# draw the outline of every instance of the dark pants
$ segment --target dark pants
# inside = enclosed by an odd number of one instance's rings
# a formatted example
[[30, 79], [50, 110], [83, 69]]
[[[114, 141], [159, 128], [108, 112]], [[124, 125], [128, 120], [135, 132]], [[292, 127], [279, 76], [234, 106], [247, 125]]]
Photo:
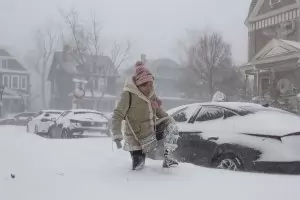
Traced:
[[131, 156], [141, 156], [145, 157], [147, 155], [145, 154], [144, 154], [142, 150], [138, 150], [136, 151], [130, 151]]

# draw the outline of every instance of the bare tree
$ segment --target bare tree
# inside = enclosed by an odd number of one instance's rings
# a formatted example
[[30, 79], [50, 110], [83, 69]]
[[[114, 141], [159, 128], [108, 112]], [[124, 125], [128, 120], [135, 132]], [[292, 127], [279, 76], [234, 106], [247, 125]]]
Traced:
[[131, 45], [132, 45], [131, 41], [128, 40], [125, 46], [120, 44], [116, 42], [114, 42], [113, 48], [112, 48], [110, 57], [112, 61], [112, 62], [116, 68], [117, 69], [119, 69], [125, 61], [129, 59], [130, 57]]
[[[102, 52], [100, 50], [100, 29], [99, 24], [96, 19], [96, 14], [91, 12], [91, 28], [87, 28], [88, 25], [80, 24], [78, 15], [77, 10], [73, 9], [66, 14], [62, 11], [60, 11], [63, 18], [71, 35], [71, 41], [74, 51], [75, 49], [73, 59], [80, 65], [84, 67], [87, 71], [88, 84], [90, 85], [90, 89], [91, 95], [94, 100], [93, 108], [96, 109], [97, 103], [95, 96], [95, 89], [96, 71], [98, 66], [99, 57], [102, 56]], [[105, 73], [103, 68], [101, 73]]]
[[57, 43], [58, 39], [54, 32], [54, 31], [49, 28], [45, 28], [47, 29], [43, 29], [37, 30], [37, 31], [34, 38], [35, 42], [35, 50], [34, 50], [32, 55], [26, 59], [31, 63], [29, 64], [33, 67], [32, 69], [39, 75], [40, 79], [40, 85], [41, 83], [40, 92], [42, 101], [42, 105], [44, 108], [47, 107], [47, 76], [51, 63], [55, 47]]
[[202, 34], [200, 34], [196, 37], [196, 41], [191, 44], [187, 49], [186, 54], [187, 52], [187, 64], [188, 68], [192, 70], [199, 80], [201, 80], [207, 86], [210, 97], [214, 94], [215, 90], [215, 85], [216, 81], [215, 81], [218, 70], [222, 65], [225, 61], [231, 60], [231, 46], [224, 41], [222, 37], [219, 33], [206, 31]]
[[[117, 70], [129, 57], [129, 55], [131, 48], [131, 44], [128, 40], [126, 47], [125, 48], [121, 45], [115, 42], [111, 51], [110, 57], [112, 61], [112, 65], [108, 65], [100, 66], [99, 63], [100, 59], [104, 57], [103, 49], [101, 49], [101, 43], [100, 38], [101, 28], [100, 24], [97, 20], [96, 14], [92, 11], [91, 14], [90, 23], [86, 24], [80, 23], [80, 19], [76, 10], [72, 9], [69, 13], [65, 14], [64, 12], [60, 11], [63, 18], [71, 34], [72, 41], [75, 45], [76, 55], [74, 58], [76, 61], [86, 69], [88, 69], [88, 81], [90, 86], [91, 96], [95, 100], [93, 106], [95, 110], [97, 106], [97, 101], [102, 99], [107, 91], [108, 86], [107, 83], [107, 77], [109, 72]], [[103, 79], [104, 85], [104, 90], [101, 91], [100, 97], [95, 98], [95, 91], [96, 85], [99, 79]], [[97, 74], [102, 74], [98, 77]], [[111, 69], [113, 67], [116, 69]]]

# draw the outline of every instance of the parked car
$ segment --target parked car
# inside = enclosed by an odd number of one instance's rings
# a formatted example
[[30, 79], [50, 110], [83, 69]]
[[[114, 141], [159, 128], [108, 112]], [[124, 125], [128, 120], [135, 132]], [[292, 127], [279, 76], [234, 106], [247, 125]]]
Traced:
[[59, 116], [63, 111], [61, 110], [41, 110], [41, 111], [37, 113], [37, 115], [28, 122], [27, 127], [27, 132], [31, 132], [37, 134], [49, 134], [49, 128]]
[[110, 136], [108, 122], [108, 118], [102, 113], [97, 111], [84, 109], [75, 109], [71, 110], [65, 111], [59, 116], [50, 129], [50, 133], [53, 138], [71, 138], [75, 136], [80, 136], [86, 133], [103, 133]]
[[21, 113], [20, 113], [9, 115], [7, 117], [0, 119], [0, 125], [11, 125], [22, 126], [26, 126], [29, 120], [37, 114], [33, 112], [23, 112]]
[[250, 103], [226, 102], [211, 102], [186, 105], [171, 109], [168, 112], [178, 124], [180, 135], [178, 142], [178, 147], [174, 154], [177, 159], [182, 162], [186, 162], [202, 166], [233, 170], [254, 171], [272, 173], [277, 173], [300, 174], [300, 117], [294, 114], [278, 109]]

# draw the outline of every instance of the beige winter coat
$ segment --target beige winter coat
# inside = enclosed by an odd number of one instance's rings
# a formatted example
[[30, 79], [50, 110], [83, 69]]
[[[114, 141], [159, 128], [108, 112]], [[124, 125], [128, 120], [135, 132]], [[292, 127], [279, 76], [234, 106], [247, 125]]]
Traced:
[[[113, 113], [112, 120], [112, 140], [121, 139], [125, 139], [124, 150], [129, 151], [142, 150], [141, 146], [138, 140], [143, 139], [155, 133], [154, 126], [156, 122], [156, 119], [160, 119], [168, 117], [168, 114], [160, 108], [154, 110], [151, 104], [151, 98], [155, 98], [155, 94], [153, 93], [147, 98], [137, 87], [133, 81], [130, 77], [126, 82], [122, 93], [121, 98], [116, 107]], [[125, 131], [123, 136], [121, 129], [123, 121], [126, 115], [129, 123], [125, 123]], [[130, 98], [129, 91], [131, 94], [131, 105], [129, 109], [129, 104]]]

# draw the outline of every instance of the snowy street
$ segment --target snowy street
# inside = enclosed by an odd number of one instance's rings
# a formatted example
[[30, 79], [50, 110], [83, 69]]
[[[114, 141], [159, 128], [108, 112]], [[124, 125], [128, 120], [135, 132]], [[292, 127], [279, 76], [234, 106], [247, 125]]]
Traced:
[[[148, 160], [146, 167], [143, 171], [130, 171], [130, 156], [123, 151], [112, 150], [112, 144], [110, 138], [93, 138], [64, 140], [46, 139], [26, 132], [24, 127], [5, 126], [0, 128], [0, 156], [1, 160], [0, 171], [0, 200], [62, 200], [70, 199], [74, 200], [113, 199], [132, 199], [136, 197], [140, 199], [181, 199], [185, 198], [202, 199], [236, 199], [240, 200], [267, 199], [277, 200], [286, 199], [299, 199], [300, 176], [290, 176], [255, 174], [223, 171], [203, 168], [187, 164], [181, 164], [179, 168], [167, 169], [161, 169], [161, 162]], [[12, 173], [16, 178], [10, 177]]]

